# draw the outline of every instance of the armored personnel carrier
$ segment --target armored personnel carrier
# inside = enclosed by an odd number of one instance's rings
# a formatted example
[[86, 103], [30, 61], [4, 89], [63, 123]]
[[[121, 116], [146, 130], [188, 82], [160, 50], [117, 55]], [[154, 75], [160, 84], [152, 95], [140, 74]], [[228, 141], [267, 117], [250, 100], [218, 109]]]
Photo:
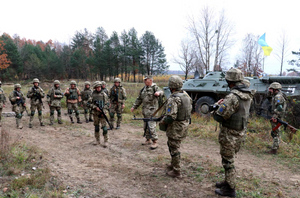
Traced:
[[[193, 100], [193, 108], [196, 113], [201, 114], [208, 111], [208, 106], [213, 104], [220, 99], [225, 97], [230, 91], [230, 90], [225, 79], [225, 72], [219, 72], [209, 72], [205, 77], [201, 78], [197, 75], [195, 75], [195, 78], [184, 81], [182, 89], [186, 91], [190, 95]], [[300, 96], [300, 77], [291, 77], [272, 76], [268, 77], [264, 77], [260, 78], [256, 77], [244, 77], [249, 80], [251, 84], [249, 89], [256, 90], [254, 97], [253, 109], [258, 110], [267, 104], [266, 95], [269, 85], [273, 82], [277, 82], [281, 83], [283, 88], [282, 91], [288, 96], [293, 97]], [[170, 94], [168, 88], [164, 88], [165, 94], [167, 98]]]

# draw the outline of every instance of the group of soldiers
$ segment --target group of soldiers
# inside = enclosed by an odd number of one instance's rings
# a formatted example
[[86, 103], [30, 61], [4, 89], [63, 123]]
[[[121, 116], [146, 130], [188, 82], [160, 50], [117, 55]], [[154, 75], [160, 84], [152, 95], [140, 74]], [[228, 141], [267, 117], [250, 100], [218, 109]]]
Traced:
[[[216, 183], [216, 188], [215, 193], [222, 196], [236, 197], [236, 172], [234, 164], [235, 155], [240, 149], [241, 145], [245, 139], [250, 107], [255, 91], [249, 89], [249, 81], [245, 80], [243, 74], [239, 69], [232, 68], [226, 72], [225, 78], [230, 89], [230, 94], [216, 103], [217, 107], [213, 112], [213, 116], [216, 121], [220, 123], [219, 141], [221, 158], [225, 173], [224, 181]], [[67, 101], [68, 113], [72, 123], [74, 123], [72, 116], [73, 111], [75, 111], [77, 123], [81, 123], [79, 116], [78, 103], [83, 106], [86, 122], [93, 121], [95, 128], [95, 144], [100, 144], [100, 126], [103, 131], [104, 141], [104, 147], [107, 147], [108, 135], [107, 121], [105, 116], [108, 110], [110, 117], [110, 121], [114, 127], [115, 113], [117, 118], [116, 128], [119, 129], [122, 119], [122, 111], [125, 107], [126, 93], [125, 89], [121, 86], [121, 79], [115, 78], [113, 87], [108, 91], [105, 82], [97, 81], [93, 83], [93, 91], [90, 84], [87, 80], [83, 92], [78, 89], [75, 81], [71, 81], [69, 88], [63, 93], [60, 88], [60, 82], [55, 80], [54, 85], [49, 91], [47, 95], [47, 101], [50, 108], [50, 126], [54, 121], [54, 111], [57, 110], [58, 124], [62, 124], [61, 115], [61, 100], [65, 94]], [[183, 82], [179, 76], [174, 75], [170, 77], [168, 84], [171, 94], [164, 104], [164, 113], [160, 120], [159, 128], [165, 132], [168, 139], [167, 144], [171, 158], [171, 162], [167, 167], [167, 175], [177, 178], [181, 178], [181, 169], [180, 165], [181, 157], [180, 147], [182, 141], [186, 138], [191, 117], [192, 107], [192, 100], [188, 94], [182, 90]], [[153, 118], [159, 107], [159, 98], [164, 95], [163, 91], [154, 83], [152, 76], [146, 76], [144, 79], [145, 86], [141, 89], [137, 98], [131, 109], [131, 113], [141, 105], [144, 118]], [[271, 104], [272, 119], [270, 121], [273, 129], [278, 119], [283, 118], [286, 108], [286, 99], [284, 95], [281, 91], [282, 86], [278, 83], [272, 83], [269, 88], [268, 93]], [[31, 109], [29, 127], [32, 127], [32, 122], [35, 111], [37, 108], [40, 125], [44, 126], [42, 119], [42, 103], [41, 99], [45, 96], [44, 92], [39, 85], [39, 79], [33, 79], [33, 87], [29, 89], [27, 97], [31, 99]], [[22, 92], [20, 84], [15, 84], [13, 92], [8, 96], [13, 106], [13, 110], [16, 114], [16, 119], [17, 127], [21, 128], [20, 121], [26, 106], [25, 102], [25, 98]], [[158, 136], [156, 132], [156, 122], [151, 120], [148, 124], [144, 123], [145, 136], [146, 140], [141, 145], [150, 145], [150, 149], [156, 149], [158, 146]], [[269, 153], [276, 154], [279, 147], [280, 132], [279, 129], [272, 131], [273, 145]], [[5, 105], [5, 98], [3, 90], [0, 87], [0, 113]]]

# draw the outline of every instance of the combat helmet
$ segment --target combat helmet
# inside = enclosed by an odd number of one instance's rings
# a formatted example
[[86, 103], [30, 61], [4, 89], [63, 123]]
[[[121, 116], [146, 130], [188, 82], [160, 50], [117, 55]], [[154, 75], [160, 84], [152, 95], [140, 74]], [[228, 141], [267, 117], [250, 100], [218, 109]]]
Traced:
[[119, 78], [115, 78], [114, 81], [114, 83], [117, 82], [121, 83], [121, 79]]
[[94, 90], [95, 89], [100, 86], [101, 87], [102, 86], [102, 82], [98, 81], [96, 81], [93, 85]]
[[39, 79], [38, 78], [34, 78], [33, 81], [33, 83], [40, 83]]
[[178, 76], [176, 75], [174, 75], [169, 78], [168, 86], [169, 88], [178, 89], [182, 88], [183, 84], [183, 80]]
[[54, 83], [55, 86], [57, 84], [60, 85], [60, 81], [59, 80], [55, 80]]
[[244, 79], [242, 71], [236, 68], [232, 68], [230, 69], [226, 72], [226, 73], [225, 77], [226, 81], [235, 82], [239, 82], [243, 80]]
[[14, 89], [19, 88], [21, 88], [21, 85], [19, 84], [15, 84], [14, 87]]
[[90, 85], [92, 84], [88, 81], [85, 81], [84, 85], [87, 86], [85, 85]]
[[105, 81], [101, 81], [102, 85], [106, 85], [106, 82]]
[[71, 86], [72, 84], [77, 85], [76, 81], [72, 80], [70, 83]]
[[282, 89], [282, 85], [281, 84], [277, 82], [274, 82], [270, 84], [269, 88], [274, 89], [281, 90]]

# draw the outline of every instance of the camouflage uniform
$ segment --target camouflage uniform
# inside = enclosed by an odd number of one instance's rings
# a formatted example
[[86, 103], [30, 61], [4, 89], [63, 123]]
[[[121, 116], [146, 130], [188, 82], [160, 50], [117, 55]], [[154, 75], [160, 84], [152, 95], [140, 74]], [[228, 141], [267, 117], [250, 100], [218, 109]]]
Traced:
[[[4, 106], [6, 102], [6, 98], [4, 92], [4, 91], [1, 87], [2, 83], [0, 80], [0, 123], [2, 119], [2, 112], [3, 106]], [[0, 125], [1, 127], [1, 123]]]
[[192, 100], [186, 92], [181, 90], [183, 82], [180, 77], [175, 75], [170, 77], [169, 82], [169, 87], [172, 93], [167, 100], [166, 105], [166, 113], [163, 119], [162, 118], [162, 123], [167, 124], [166, 135], [168, 139], [167, 143], [171, 157], [171, 164], [168, 168], [173, 169], [167, 173], [169, 176], [176, 177], [181, 177], [180, 171], [181, 169], [180, 165], [180, 161], [181, 157], [180, 150], [181, 141], [186, 138], [189, 124], [189, 120], [191, 116], [192, 106]]
[[[142, 113], [144, 117], [144, 118], [148, 118], [152, 117], [153, 113], [159, 108], [158, 99], [158, 97], [154, 95], [157, 91], [158, 92], [162, 95], [164, 94], [162, 90], [154, 83], [150, 86], [144, 86], [141, 90], [134, 104], [133, 104], [132, 108], [137, 109], [142, 103]], [[146, 125], [147, 123], [144, 122], [144, 130], [146, 130], [146, 126], [148, 129], [145, 135], [146, 139], [154, 141], [158, 140], [158, 137], [156, 131], [156, 122], [154, 121], [150, 121], [152, 122], [148, 122], [148, 128]], [[145, 78], [146, 80], [148, 77]], [[150, 78], [152, 79], [152, 77], [149, 77]]]
[[120, 84], [119, 86], [114, 85], [110, 90], [109, 94], [110, 104], [109, 113], [110, 111], [110, 122], [114, 127], [114, 120], [115, 122], [114, 116], [116, 112], [117, 115], [117, 130], [120, 126], [120, 124], [122, 120], [122, 110], [123, 112], [122, 106], [127, 98], [126, 92], [125, 88], [122, 87], [121, 83], [121, 79], [117, 78], [113, 81], [115, 82], [119, 82]]
[[100, 144], [100, 128], [99, 124], [101, 124], [101, 127], [103, 131], [104, 141], [104, 147], [108, 146], [107, 145], [108, 139], [108, 133], [106, 123], [106, 121], [104, 117], [101, 117], [100, 112], [96, 110], [99, 104], [104, 110], [105, 115], [106, 114], [108, 109], [109, 102], [108, 97], [105, 93], [101, 91], [99, 93], [96, 89], [96, 88], [100, 86], [101, 88], [101, 83], [97, 83], [99, 84], [95, 84], [94, 88], [95, 90], [93, 91], [91, 96], [89, 98], [87, 103], [90, 108], [92, 109], [94, 117], [95, 135], [96, 140], [96, 144]]
[[[26, 97], [31, 99], [31, 104], [30, 109], [31, 111], [29, 124], [29, 128], [32, 128], [32, 122], [34, 117], [35, 111], [36, 109], [38, 112], [38, 116], [40, 123], [41, 126], [44, 126], [43, 122], [42, 109], [43, 106], [42, 99], [43, 98], [45, 97], [45, 94], [42, 88], [34, 85], [33, 87], [29, 88], [27, 95], [28, 96]], [[35, 83], [39, 83], [39, 81], [36, 77], [34, 80], [33, 78], [33, 84]]]
[[80, 91], [76, 86], [76, 82], [71, 80], [70, 85], [75, 85], [75, 87], [73, 88], [71, 87], [67, 88], [64, 94], [66, 96], [67, 100], [68, 115], [69, 115], [71, 123], [74, 123], [72, 115], [74, 109], [76, 115], [77, 121], [77, 123], [81, 124], [82, 122], [80, 120], [78, 107], [78, 103], [81, 102], [81, 95]]
[[[59, 125], [60, 124], [62, 124], [61, 111], [61, 100], [63, 97], [63, 93], [59, 86], [60, 85], [60, 82], [57, 80], [54, 81], [54, 85], [48, 92], [47, 97], [47, 101], [50, 108], [50, 125], [53, 125], [54, 121], [54, 115], [55, 109], [57, 112], [57, 116]], [[57, 84], [58, 86], [56, 86]]]
[[107, 85], [105, 81], [100, 82], [102, 83], [101, 90], [103, 92], [106, 94], [107, 94], [107, 97], [109, 95], [108, 90], [106, 87], [106, 85]]
[[[286, 103], [286, 99], [284, 95], [280, 90], [282, 89], [280, 88], [282, 88], [280, 84], [276, 82], [275, 82], [271, 84], [269, 88], [276, 89], [280, 91], [278, 92], [277, 94], [273, 94], [271, 101], [271, 109], [272, 117], [275, 118], [282, 119], [284, 118], [287, 104]], [[273, 149], [272, 153], [276, 154], [279, 147], [280, 139], [280, 128], [279, 128], [274, 131], [271, 132], [271, 134], [273, 138], [273, 144], [272, 149]], [[277, 126], [277, 123], [274, 123], [272, 120], [271, 122], [270, 120], [272, 129]]]
[[222, 160], [222, 164], [225, 170], [225, 181], [221, 183], [217, 183], [216, 186], [222, 188], [215, 191], [218, 195], [227, 196], [235, 196], [236, 174], [234, 163], [234, 159], [236, 154], [240, 149], [242, 143], [244, 139], [246, 132], [247, 122], [249, 115], [249, 111], [251, 103], [252, 98], [251, 91], [243, 84], [241, 82], [243, 79], [243, 75], [241, 71], [234, 68], [227, 71], [225, 78], [229, 83], [235, 83], [235, 87], [231, 87], [231, 92], [226, 96], [222, 102], [218, 104], [219, 108], [214, 112], [214, 119], [218, 122], [220, 122], [220, 132], [219, 134], [220, 152]]
[[[25, 103], [26, 99], [23, 93], [22, 92], [17, 90], [19, 87], [21, 90], [21, 85], [19, 84], [15, 84], [14, 87], [14, 91], [11, 92], [9, 96], [9, 99], [12, 105], [12, 111], [15, 112], [16, 116], [16, 122], [17, 128], [22, 129], [23, 127], [21, 125], [21, 119], [26, 108]], [[17, 97], [20, 97], [20, 99], [17, 99]]]
[[[92, 118], [92, 114], [91, 109], [92, 108], [88, 107], [87, 103], [92, 94], [93, 91], [92, 90], [89, 86], [87, 89], [87, 85], [91, 86], [90, 85], [90, 82], [88, 81], [85, 82], [85, 87], [83, 91], [81, 93], [82, 101], [82, 105], [84, 110], [84, 114], [87, 124], [89, 121], [93, 121]], [[88, 116], [89, 113], [89, 118]]]

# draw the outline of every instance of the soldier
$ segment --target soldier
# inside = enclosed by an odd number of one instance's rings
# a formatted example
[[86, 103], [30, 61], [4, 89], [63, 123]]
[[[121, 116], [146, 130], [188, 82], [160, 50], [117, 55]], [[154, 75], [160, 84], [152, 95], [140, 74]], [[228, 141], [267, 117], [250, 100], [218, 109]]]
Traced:
[[[108, 139], [108, 131], [106, 125], [106, 121], [102, 114], [101, 116], [101, 111], [99, 107], [99, 106], [104, 110], [108, 110], [108, 96], [105, 94], [106, 93], [101, 91], [101, 84], [100, 82], [94, 85], [94, 90], [87, 103], [89, 107], [93, 110], [94, 119], [95, 133], [96, 142], [93, 144], [97, 145], [100, 144], [100, 128], [99, 124], [101, 124], [101, 127], [103, 131], [104, 141], [104, 147], [107, 147]], [[102, 112], [105, 113], [107, 112]]]
[[216, 185], [217, 189], [215, 191], [216, 194], [223, 196], [236, 197], [235, 189], [236, 181], [235, 183], [236, 176], [236, 172], [234, 164], [234, 158], [236, 154], [239, 150], [242, 142], [244, 141], [244, 137], [246, 133], [247, 122], [249, 115], [249, 111], [251, 103], [252, 97], [251, 92], [242, 82], [244, 78], [242, 72], [238, 69], [232, 68], [226, 72], [225, 78], [231, 91], [225, 98], [220, 100], [217, 102], [218, 108], [213, 114], [216, 121], [220, 123], [219, 144], [220, 142], [220, 152], [222, 160], [222, 164], [225, 170], [225, 180], [222, 182], [217, 182]]
[[[148, 118], [152, 117], [153, 113], [157, 110], [159, 106], [158, 101], [158, 97], [164, 94], [162, 90], [154, 83], [153, 84], [153, 80], [152, 76], [146, 76], [144, 79], [145, 86], [142, 88], [136, 100], [131, 109], [131, 113], [132, 112], [136, 109], [142, 104], [142, 111], [144, 118]], [[144, 130], [148, 129], [145, 134], [146, 141], [141, 145], [151, 145], [151, 139], [153, 143], [150, 148], [152, 149], [156, 149], [158, 147], [157, 144], [158, 137], [156, 133], [156, 121], [152, 121], [148, 123], [148, 128], [145, 122], [144, 123]]]
[[168, 86], [171, 92], [171, 94], [167, 100], [166, 105], [166, 113], [162, 120], [160, 124], [160, 130], [162, 124], [167, 126], [166, 131], [166, 135], [168, 139], [167, 143], [171, 157], [171, 163], [168, 167], [167, 175], [174, 177], [181, 177], [181, 173], [180, 160], [181, 159], [180, 148], [181, 142], [186, 138], [188, 130], [189, 122], [191, 117], [192, 105], [192, 100], [189, 96], [185, 91], [181, 90], [183, 83], [182, 79], [178, 75], [174, 75], [169, 78]]
[[125, 88], [122, 87], [120, 78], [115, 78], [114, 81], [114, 85], [110, 90], [109, 94], [110, 104], [109, 108], [110, 114], [110, 122], [114, 127], [114, 120], [115, 122], [114, 116], [116, 112], [117, 115], [117, 125], [116, 129], [118, 129], [120, 128], [120, 124], [122, 120], [122, 112], [125, 107], [125, 101], [127, 98]]
[[46, 126], [43, 124], [42, 109], [43, 105], [42, 98], [46, 97], [45, 96], [45, 94], [43, 90], [39, 85], [40, 82], [39, 79], [35, 78], [33, 80], [33, 87], [29, 88], [27, 95], [28, 96], [26, 97], [31, 99], [31, 104], [30, 109], [31, 111], [29, 124], [29, 128], [32, 128], [32, 123], [34, 116], [36, 108], [38, 112], [38, 117], [40, 122], [40, 126]]
[[101, 90], [107, 94], [108, 96], [108, 91], [106, 87], [106, 82], [104, 81], [100, 82], [102, 83]]
[[58, 124], [62, 124], [61, 111], [61, 100], [63, 97], [63, 93], [61, 89], [60, 88], [60, 84], [59, 80], [55, 80], [54, 82], [54, 86], [50, 89], [47, 95], [47, 100], [50, 110], [50, 125], [53, 125], [54, 119], [54, 111], [56, 110], [57, 112]]
[[[287, 107], [286, 101], [287, 101], [286, 97], [281, 91], [282, 87], [280, 83], [276, 82], [273, 82], [269, 87], [269, 93], [272, 97], [271, 102], [271, 109], [272, 119], [270, 120], [272, 129], [275, 128], [277, 125], [277, 119], [283, 119], [285, 115], [286, 105]], [[279, 149], [280, 137], [280, 130], [279, 128], [274, 131], [272, 130], [271, 135], [273, 138], [273, 145], [271, 149], [268, 153], [271, 154], [277, 154], [277, 150]]]
[[82, 122], [80, 120], [78, 108], [78, 103], [81, 102], [81, 96], [80, 91], [76, 86], [77, 84], [73, 79], [70, 83], [70, 87], [66, 89], [65, 93], [63, 94], [66, 96], [67, 100], [67, 104], [68, 112], [70, 119], [70, 120], [72, 124], [74, 123], [72, 115], [74, 109], [76, 115], [77, 121], [78, 124], [82, 124]]
[[[82, 101], [82, 106], [84, 110], [84, 114], [86, 122], [87, 124], [90, 120], [91, 122], [93, 121], [92, 117], [92, 113], [90, 108], [88, 107], [87, 103], [92, 94], [92, 89], [90, 88], [90, 84], [91, 85], [89, 81], [87, 81], [83, 84], [85, 84], [85, 88], [84, 89], [81, 93]], [[89, 113], [89, 118], [88, 116]]]
[[23, 127], [21, 124], [21, 119], [23, 115], [23, 113], [26, 109], [26, 102], [25, 104], [26, 99], [24, 95], [21, 91], [21, 85], [19, 84], [15, 84], [14, 86], [14, 90], [10, 93], [9, 98], [10, 101], [12, 105], [12, 111], [15, 112], [16, 122], [17, 127], [18, 129], [22, 129]]
[[[2, 86], [2, 82], [0, 81], [0, 123], [2, 119], [2, 109], [5, 107], [6, 99], [4, 92], [4, 91], [1, 87]], [[1, 127], [1, 122], [0, 125]]]

